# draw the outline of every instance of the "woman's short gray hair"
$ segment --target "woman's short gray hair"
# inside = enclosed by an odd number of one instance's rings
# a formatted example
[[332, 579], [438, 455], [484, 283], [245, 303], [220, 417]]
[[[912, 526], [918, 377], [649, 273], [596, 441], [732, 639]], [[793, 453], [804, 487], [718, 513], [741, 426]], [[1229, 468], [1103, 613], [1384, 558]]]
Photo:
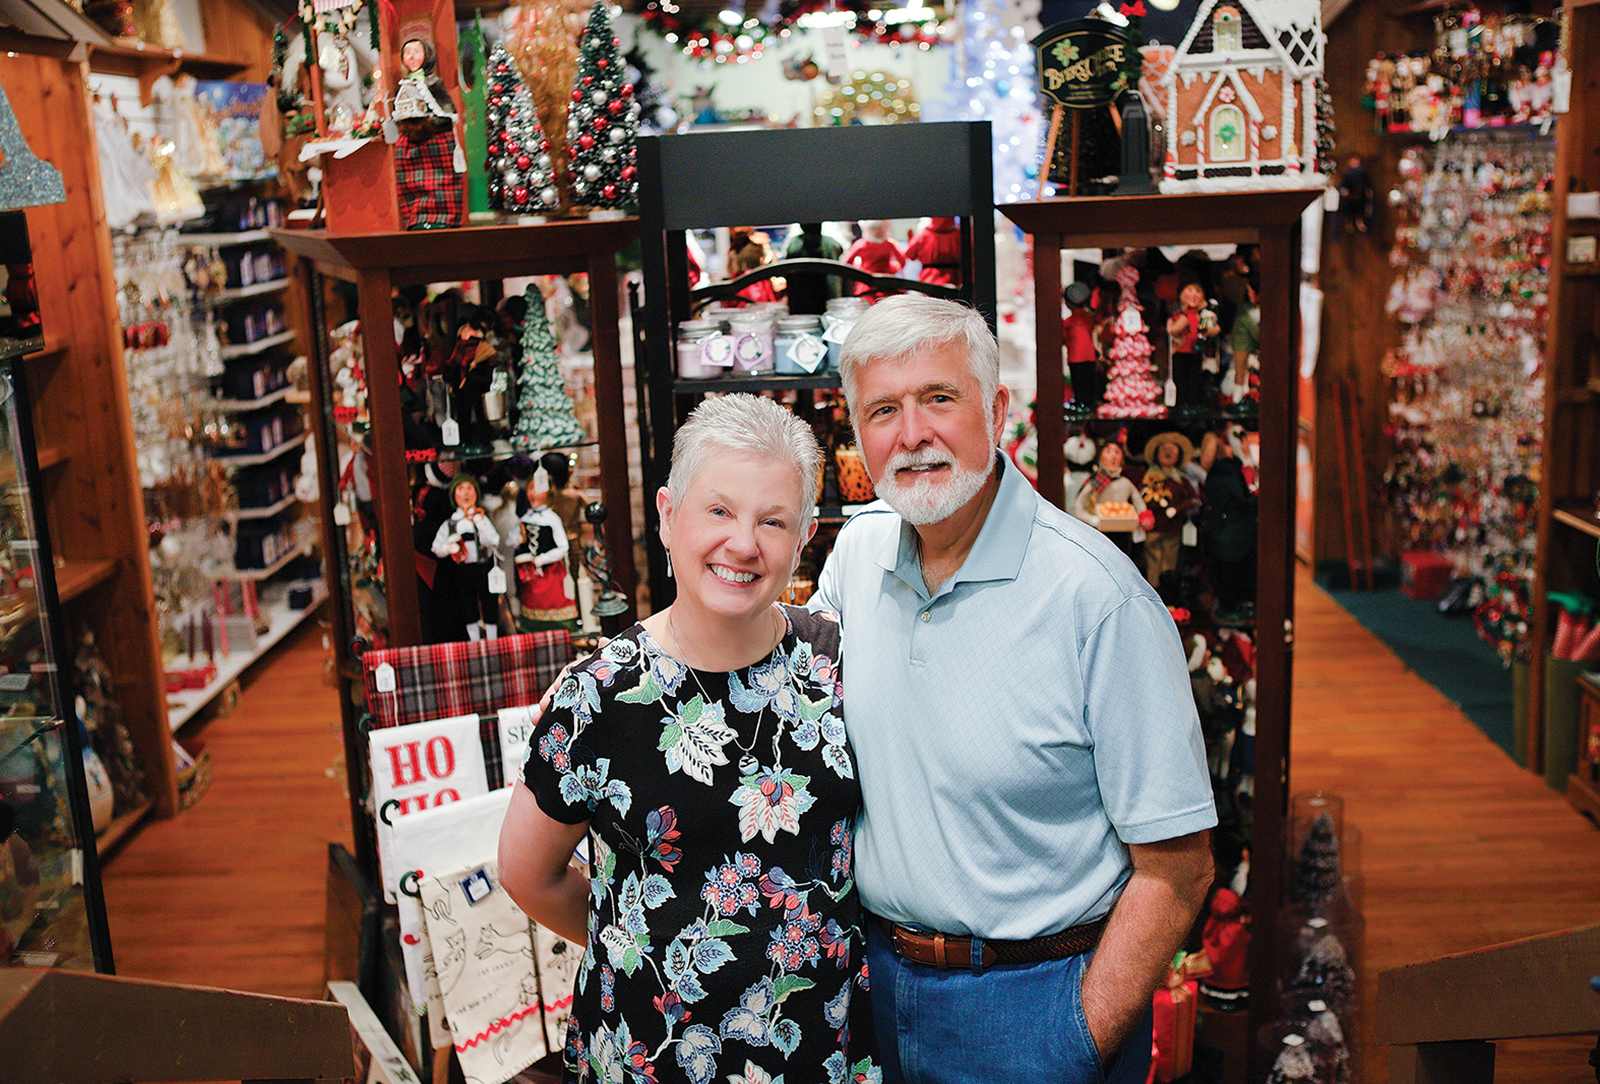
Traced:
[[952, 345], [963, 346], [970, 372], [979, 385], [985, 409], [992, 407], [999, 384], [999, 354], [997, 342], [982, 314], [968, 305], [916, 293], [907, 293], [886, 298], [871, 306], [856, 322], [842, 346], [840, 354], [841, 380], [853, 419], [856, 413], [859, 372], [863, 366], [883, 362], [899, 362], [918, 354]]
[[792, 464], [800, 485], [802, 529], [811, 521], [817, 499], [823, 453], [810, 426], [774, 400], [746, 393], [707, 396], [694, 410], [675, 434], [668, 488], [674, 507], [682, 504], [690, 487], [716, 452], [744, 452]]

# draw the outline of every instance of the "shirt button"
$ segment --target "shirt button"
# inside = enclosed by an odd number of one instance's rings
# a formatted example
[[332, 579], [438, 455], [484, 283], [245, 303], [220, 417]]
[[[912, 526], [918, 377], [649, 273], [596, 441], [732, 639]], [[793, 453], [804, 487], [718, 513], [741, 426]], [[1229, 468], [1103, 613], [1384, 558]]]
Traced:
[[926, 623], [931, 620], [931, 611], [923, 611], [921, 614], [921, 620]]

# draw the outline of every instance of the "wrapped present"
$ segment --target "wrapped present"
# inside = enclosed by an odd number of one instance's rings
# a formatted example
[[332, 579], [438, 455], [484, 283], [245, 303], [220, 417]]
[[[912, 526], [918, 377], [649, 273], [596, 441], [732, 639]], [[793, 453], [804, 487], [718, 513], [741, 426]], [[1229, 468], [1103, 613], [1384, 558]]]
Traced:
[[1169, 972], [1165, 987], [1156, 991], [1153, 998], [1153, 1024], [1152, 1079], [1160, 1084], [1166, 1084], [1187, 1075], [1192, 1068], [1197, 1014], [1198, 977], [1209, 971], [1209, 963], [1203, 954], [1184, 955], [1180, 952]]

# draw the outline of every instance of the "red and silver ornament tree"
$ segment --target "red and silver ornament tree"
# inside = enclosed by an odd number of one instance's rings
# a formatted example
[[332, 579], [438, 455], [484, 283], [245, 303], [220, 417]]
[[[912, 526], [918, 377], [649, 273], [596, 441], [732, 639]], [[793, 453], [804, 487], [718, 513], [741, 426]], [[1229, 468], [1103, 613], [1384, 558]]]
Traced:
[[488, 79], [486, 117], [488, 127], [486, 160], [490, 207], [514, 213], [537, 214], [558, 210], [559, 198], [550, 151], [530, 93], [509, 53], [499, 44], [491, 52], [486, 70]]
[[596, 1], [580, 43], [578, 66], [569, 106], [567, 137], [572, 204], [592, 208], [620, 208], [637, 201], [636, 142], [641, 111], [619, 55], [619, 40], [615, 37], [603, 0]]
[[1130, 264], [1124, 263], [1117, 269], [1116, 278], [1121, 289], [1113, 342], [1108, 354], [1111, 364], [1108, 374], [1108, 386], [1098, 412], [1101, 417], [1136, 418], [1158, 418], [1167, 414], [1162, 402], [1162, 388], [1153, 378], [1154, 368], [1150, 361], [1154, 349], [1148, 336], [1136, 290], [1140, 272]]

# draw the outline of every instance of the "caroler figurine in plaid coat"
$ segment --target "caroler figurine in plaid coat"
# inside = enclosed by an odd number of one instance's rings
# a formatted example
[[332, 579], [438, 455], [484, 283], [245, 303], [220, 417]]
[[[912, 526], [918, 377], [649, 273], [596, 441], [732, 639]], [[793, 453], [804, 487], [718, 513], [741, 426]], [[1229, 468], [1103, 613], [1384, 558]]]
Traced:
[[401, 54], [403, 72], [395, 97], [392, 113], [400, 134], [394, 145], [397, 185], [402, 221], [406, 229], [429, 229], [461, 226], [465, 207], [464, 189], [465, 161], [457, 143], [454, 129], [455, 115], [447, 86], [436, 76], [436, 52], [431, 42], [414, 37], [403, 44]]

